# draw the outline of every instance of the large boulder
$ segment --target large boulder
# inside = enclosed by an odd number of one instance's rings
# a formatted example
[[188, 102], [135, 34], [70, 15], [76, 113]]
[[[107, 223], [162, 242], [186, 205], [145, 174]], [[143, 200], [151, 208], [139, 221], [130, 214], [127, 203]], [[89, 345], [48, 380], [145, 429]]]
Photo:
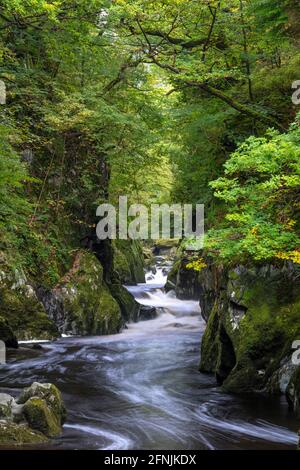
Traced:
[[145, 274], [144, 270], [145, 264], [142, 246], [137, 240], [115, 240], [113, 244], [113, 271], [118, 277], [122, 284], [132, 285], [145, 282]]
[[0, 261], [0, 318], [5, 320], [7, 323], [0, 320], [0, 339], [2, 334], [6, 340], [4, 339], [8, 347], [17, 347], [16, 338], [20, 340], [43, 339], [54, 339], [58, 337], [59, 333], [54, 323], [48, 316], [42, 304], [37, 297], [35, 290], [22, 270], [13, 268], [4, 255], [1, 252]]
[[62, 399], [61, 393], [56, 386], [50, 383], [42, 383], [34, 382], [31, 386], [23, 390], [17, 401], [18, 404], [25, 404], [32, 398], [38, 398], [44, 401], [50, 409], [55, 416], [56, 419], [60, 425], [64, 424], [66, 417], [66, 409]]
[[0, 394], [0, 445], [13, 446], [15, 445], [34, 444], [46, 442], [50, 438], [60, 435], [66, 418], [66, 411], [61, 394], [57, 388], [52, 384], [41, 384], [36, 382], [22, 392], [16, 401], [12, 396], [5, 394]]
[[61, 423], [57, 420], [55, 415], [47, 405], [46, 401], [42, 399], [37, 397], [33, 397], [26, 402], [24, 406], [24, 415], [28, 424], [30, 428], [41, 432], [48, 437], [53, 437], [59, 435], [61, 432]]
[[174, 289], [178, 298], [184, 300], [188, 300], [192, 299], [199, 300], [201, 285], [199, 278], [199, 273], [187, 268], [187, 264], [190, 262], [188, 258], [183, 257], [175, 262], [170, 272], [169, 271], [167, 282], [165, 288], [167, 292]]
[[139, 318], [140, 306], [131, 293], [121, 284], [117, 282], [113, 282], [113, 283], [109, 285], [110, 291], [115, 300], [117, 301], [120, 307], [122, 316], [124, 322], [137, 322]]
[[88, 251], [81, 250], [76, 253], [72, 267], [57, 286], [51, 291], [47, 291], [39, 289], [38, 294], [49, 316], [55, 323], [58, 327], [60, 333], [79, 335], [96, 335], [118, 333], [123, 323], [120, 308], [118, 303], [113, 297], [103, 277], [103, 268], [101, 264], [94, 254]]

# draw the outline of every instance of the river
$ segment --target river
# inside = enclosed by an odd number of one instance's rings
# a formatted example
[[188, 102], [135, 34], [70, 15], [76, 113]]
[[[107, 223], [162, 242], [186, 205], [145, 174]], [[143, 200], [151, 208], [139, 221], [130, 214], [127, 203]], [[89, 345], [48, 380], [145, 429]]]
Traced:
[[147, 283], [128, 288], [140, 303], [157, 307], [159, 316], [153, 320], [131, 324], [121, 334], [101, 337], [67, 338], [43, 345], [43, 351], [28, 351], [24, 356], [19, 352], [11, 356], [7, 365], [0, 372], [1, 391], [15, 395], [23, 388], [35, 381], [55, 383], [62, 391], [68, 411], [68, 417], [62, 436], [46, 446], [52, 449], [95, 449], [118, 450], [132, 449], [165, 450], [238, 449], [294, 449], [297, 443], [297, 420], [288, 412], [285, 400], [260, 397], [238, 397], [223, 393], [216, 385], [213, 376], [198, 373], [200, 342], [205, 326], [201, 318], [198, 303], [194, 301], [183, 301], [176, 298], [173, 292], [164, 293], [167, 267], [162, 259], [158, 257], [156, 272], [147, 274]]

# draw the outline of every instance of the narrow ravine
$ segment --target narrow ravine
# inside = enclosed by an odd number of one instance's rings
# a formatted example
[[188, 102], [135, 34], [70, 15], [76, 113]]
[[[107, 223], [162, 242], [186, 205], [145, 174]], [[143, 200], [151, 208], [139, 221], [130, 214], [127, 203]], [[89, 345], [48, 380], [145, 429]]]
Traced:
[[156, 319], [131, 325], [120, 334], [106, 337], [68, 338], [44, 345], [44, 351], [29, 359], [11, 358], [9, 364], [1, 370], [0, 379], [2, 386], [1, 391], [13, 394], [34, 381], [55, 383], [63, 393], [69, 414], [62, 437], [52, 441], [49, 448], [85, 449], [294, 449], [297, 443], [297, 421], [288, 412], [286, 402], [263, 397], [241, 398], [225, 394], [216, 387], [214, 377], [198, 373], [200, 339], [205, 326], [197, 302], [178, 300], [173, 292], [165, 294], [164, 287], [169, 264], [159, 257], [156, 268], [147, 274], [147, 283], [128, 288], [140, 303], [157, 307], [159, 314]]

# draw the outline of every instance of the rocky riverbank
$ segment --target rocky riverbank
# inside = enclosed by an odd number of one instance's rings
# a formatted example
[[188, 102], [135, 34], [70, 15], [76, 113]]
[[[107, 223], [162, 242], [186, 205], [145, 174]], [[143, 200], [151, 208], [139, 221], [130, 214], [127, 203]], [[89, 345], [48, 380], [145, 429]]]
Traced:
[[17, 399], [5, 393], [0, 394], [0, 446], [11, 447], [18, 445], [29, 445], [45, 443], [51, 438], [55, 437], [61, 434], [63, 425], [66, 418], [66, 410], [60, 392], [54, 385], [49, 383], [43, 384], [35, 382], [30, 387], [23, 390]]
[[140, 245], [135, 242], [128, 241], [104, 244], [100, 245], [96, 242], [92, 241], [80, 249], [74, 251], [73, 258], [70, 268], [56, 285], [51, 288], [40, 283], [38, 279], [28, 276], [24, 271], [15, 269], [7, 259], [4, 253], [1, 254], [0, 263], [0, 340], [4, 341], [7, 347], [17, 347], [17, 340], [47, 339], [52, 340], [58, 338], [63, 334], [84, 335], [97, 335], [117, 333], [127, 321], [136, 321], [145, 315], [141, 308], [128, 291], [123, 287], [123, 283], [134, 284], [145, 281], [143, 252]]

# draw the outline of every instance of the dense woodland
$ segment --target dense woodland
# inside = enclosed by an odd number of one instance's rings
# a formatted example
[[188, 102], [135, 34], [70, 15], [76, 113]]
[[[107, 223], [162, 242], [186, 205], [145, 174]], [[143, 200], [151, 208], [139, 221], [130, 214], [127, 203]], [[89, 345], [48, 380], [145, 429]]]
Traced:
[[299, 171], [300, 133], [296, 106], [291, 102], [292, 83], [299, 78], [299, 3], [295, 0], [162, 1], [82, 0], [52, 1], [38, 0], [2, 0], [0, 5], [1, 77], [7, 88], [7, 106], [1, 106], [1, 225], [1, 249], [10, 254], [12, 263], [21, 265], [33, 275], [42, 274], [53, 284], [68, 264], [73, 245], [94, 226], [96, 206], [104, 200], [116, 201], [119, 194], [128, 194], [134, 202], [166, 202], [205, 203], [208, 228], [207, 247], [220, 263], [293, 260], [299, 262]]

